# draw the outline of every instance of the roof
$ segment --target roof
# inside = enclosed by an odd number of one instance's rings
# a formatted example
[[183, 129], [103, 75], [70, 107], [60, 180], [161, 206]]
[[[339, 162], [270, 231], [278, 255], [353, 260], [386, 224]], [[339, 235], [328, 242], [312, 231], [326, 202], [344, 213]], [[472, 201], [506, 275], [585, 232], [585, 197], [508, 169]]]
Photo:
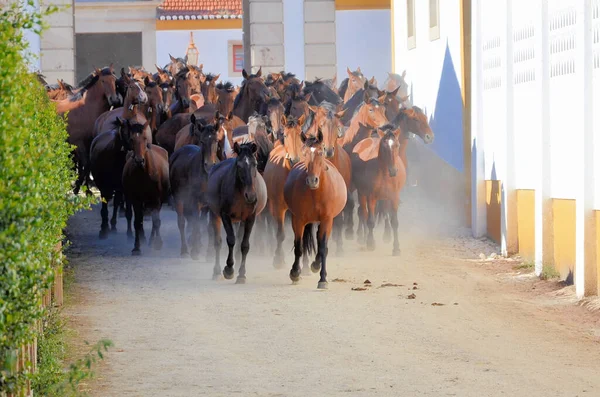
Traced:
[[165, 0], [157, 9], [157, 19], [164, 20], [186, 20], [209, 19], [242, 19], [242, 0]]

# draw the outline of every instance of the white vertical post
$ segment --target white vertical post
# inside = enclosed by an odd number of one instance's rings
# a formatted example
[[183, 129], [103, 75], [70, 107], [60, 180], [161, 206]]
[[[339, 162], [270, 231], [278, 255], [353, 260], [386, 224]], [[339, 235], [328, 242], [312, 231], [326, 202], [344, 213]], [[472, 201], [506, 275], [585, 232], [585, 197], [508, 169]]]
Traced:
[[[27, 51], [28, 55], [33, 56], [30, 58], [29, 69], [31, 71], [37, 71], [41, 72], [41, 40], [40, 36], [31, 29], [29, 29], [24, 31], [24, 36], [29, 45]], [[32, 12], [39, 12], [39, 0], [35, 0], [31, 6], [28, 2], [24, 0], [23, 4], [26, 10]]]
[[518, 252], [517, 208], [515, 182], [515, 159], [514, 126], [514, 106], [513, 102], [514, 96], [513, 69], [513, 13], [512, 0], [506, 0], [505, 15], [506, 28], [504, 36], [505, 45], [503, 57], [504, 68], [505, 94], [506, 133], [505, 146], [505, 164], [504, 177], [502, 182], [501, 197], [501, 255], [506, 256]]
[[471, 109], [471, 149], [472, 153], [471, 162], [471, 213], [472, 233], [475, 238], [479, 238], [487, 235], [486, 204], [485, 169], [484, 146], [483, 115], [483, 74], [482, 51], [482, 38], [481, 15], [482, 0], [473, 0], [471, 17], [472, 29], [471, 35], [472, 39], [472, 45], [471, 90], [472, 94]]
[[539, 0], [540, 12], [535, 21], [535, 29], [536, 83], [541, 109], [539, 122], [541, 126], [538, 146], [532, 150], [532, 162], [537, 169], [535, 196], [535, 275], [541, 276], [544, 264], [553, 261], [553, 232], [551, 192], [551, 180], [550, 173], [551, 169], [550, 132], [550, 103], [549, 99], [550, 89], [550, 61], [548, 0]]
[[593, 255], [595, 240], [590, 239], [590, 226], [593, 221], [593, 198], [594, 180], [593, 169], [594, 165], [593, 118], [593, 94], [592, 87], [593, 79], [592, 24], [592, 13], [591, 0], [577, 0], [576, 73], [578, 88], [577, 93], [582, 101], [580, 120], [582, 121], [581, 129], [582, 133], [581, 139], [576, 139], [579, 149], [574, 155], [573, 161], [577, 163], [577, 170], [573, 176], [577, 179], [576, 204], [576, 241], [575, 286], [578, 298], [585, 296], [586, 272], [595, 269], [595, 256]]

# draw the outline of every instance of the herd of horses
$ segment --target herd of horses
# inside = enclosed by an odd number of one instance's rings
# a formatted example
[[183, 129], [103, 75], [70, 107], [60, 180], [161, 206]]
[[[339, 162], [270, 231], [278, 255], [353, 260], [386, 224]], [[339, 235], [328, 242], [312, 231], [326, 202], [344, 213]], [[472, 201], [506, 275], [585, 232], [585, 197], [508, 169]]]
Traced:
[[[290, 272], [291, 281], [298, 282], [301, 273], [320, 272], [318, 288], [326, 288], [328, 241], [331, 235], [340, 253], [343, 249], [343, 239], [354, 239], [354, 193], [359, 200], [357, 237], [370, 251], [375, 249], [373, 230], [378, 216], [385, 220], [384, 241], [389, 241], [393, 231], [393, 255], [400, 254], [397, 213], [401, 191], [406, 181], [406, 153], [409, 134], [416, 134], [426, 143], [432, 143], [434, 135], [422, 110], [408, 101], [404, 76], [391, 74], [381, 90], [374, 78], [368, 80], [360, 70], [347, 70], [348, 77], [337, 87], [335, 79], [300, 82], [293, 74], [284, 72], [263, 75], [262, 68], [252, 75], [244, 70], [242, 86], [219, 81], [221, 75], [205, 74], [202, 66], [191, 65], [184, 59], [170, 56], [171, 62], [154, 73], [138, 68], [121, 69], [118, 77], [112, 65], [95, 70], [75, 87], [61, 81], [51, 86], [40, 77], [59, 114], [66, 118], [69, 143], [75, 146], [73, 159], [77, 170], [74, 193], [78, 194], [83, 185], [95, 184], [102, 197], [100, 238], [106, 238], [116, 227], [119, 212], [124, 210], [127, 221], [127, 237], [134, 237], [131, 224], [133, 219], [135, 238], [132, 254], [139, 255], [145, 239], [143, 220], [145, 215], [152, 215], [152, 228], [149, 243], [155, 249], [162, 248], [160, 209], [165, 203], [175, 208], [181, 239], [181, 254], [199, 259], [202, 229], [208, 233], [208, 250], [214, 247], [215, 263], [213, 273], [215, 279], [220, 278], [221, 224], [225, 230], [228, 254], [222, 274], [227, 280], [234, 276], [234, 257], [241, 260], [236, 283], [244, 283], [246, 279], [245, 265], [254, 226], [258, 229], [253, 243], [262, 249], [269, 248], [274, 236], [276, 240], [273, 265], [278, 269], [284, 266], [283, 248], [286, 214], [290, 214], [294, 238], [294, 262]], [[113, 211], [109, 226], [108, 202], [113, 199]], [[234, 252], [238, 222], [238, 250]], [[186, 238], [186, 222], [191, 228], [191, 234]], [[316, 253], [309, 269], [308, 257]]]

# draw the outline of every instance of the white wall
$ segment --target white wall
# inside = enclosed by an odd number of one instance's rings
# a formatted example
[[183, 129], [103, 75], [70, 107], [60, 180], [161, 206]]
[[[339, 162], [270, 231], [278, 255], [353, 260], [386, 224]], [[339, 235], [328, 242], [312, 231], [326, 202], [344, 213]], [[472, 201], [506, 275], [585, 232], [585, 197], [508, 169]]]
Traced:
[[[229, 68], [228, 59], [228, 40], [242, 40], [242, 29], [220, 29], [218, 30], [194, 30], [194, 42], [199, 51], [199, 63], [205, 65], [203, 69], [205, 73], [221, 74], [220, 81], [230, 81], [234, 84], [241, 84], [243, 77], [233, 77], [228, 75]], [[169, 53], [176, 57], [184, 57], [189, 41], [189, 30], [174, 30], [172, 31], [156, 31], [156, 52], [157, 64], [162, 67], [170, 62]]]
[[337, 72], [338, 84], [347, 76], [347, 67], [354, 71], [359, 65], [362, 71], [369, 79], [374, 75], [381, 87], [387, 77], [387, 73], [391, 71], [391, 23], [390, 10], [350, 10], [348, 11], [336, 11]]
[[415, 1], [416, 47], [409, 50], [407, 46], [406, 9], [406, 0], [394, 0], [395, 52], [395, 73], [401, 74], [403, 70], [407, 71], [406, 79], [413, 104], [422, 108], [430, 118], [431, 126], [435, 134], [435, 142], [427, 147], [434, 150], [440, 157], [459, 171], [464, 171], [463, 149], [461, 77], [460, 14], [460, 0], [444, 0], [439, 2], [440, 10], [440, 38], [431, 42], [429, 34], [429, 1]]
[[284, 27], [284, 40], [285, 62], [285, 71], [294, 73], [299, 80], [304, 80], [305, 76], [304, 27], [304, 6], [303, 1], [295, 0], [283, 0]]

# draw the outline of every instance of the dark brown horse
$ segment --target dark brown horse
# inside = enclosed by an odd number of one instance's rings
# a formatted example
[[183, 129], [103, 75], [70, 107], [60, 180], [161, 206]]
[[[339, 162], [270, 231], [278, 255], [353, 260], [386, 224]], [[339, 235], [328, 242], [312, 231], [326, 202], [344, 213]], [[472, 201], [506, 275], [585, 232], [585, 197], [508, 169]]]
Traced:
[[290, 84], [287, 88], [283, 97], [282, 96], [282, 100], [285, 110], [285, 114], [289, 116], [290, 115], [297, 118], [303, 115], [308, 118], [309, 114], [309, 102], [312, 96], [310, 92], [305, 94], [303, 91], [303, 84]]
[[217, 98], [218, 109], [220, 113], [226, 116], [233, 112], [233, 107], [236, 95], [237, 95], [235, 88], [231, 82], [226, 82], [224, 83], [218, 83], [216, 87]]
[[160, 84], [146, 77], [144, 90], [148, 99], [147, 103], [141, 106], [141, 112], [145, 115], [149, 122], [149, 124], [153, 137], [155, 137], [161, 124], [170, 117], [169, 107], [171, 102], [172, 97], [169, 92], [173, 93], [172, 86], [170, 83], [166, 83]]
[[178, 133], [176, 137], [175, 150], [176, 151], [180, 148], [186, 145], [199, 145], [202, 139], [206, 126], [209, 124], [219, 123], [219, 129], [217, 133], [217, 141], [219, 141], [223, 132], [220, 126], [220, 116], [217, 111], [213, 117], [196, 117], [195, 113], [191, 115], [189, 125], [182, 128]]
[[120, 106], [122, 102], [116, 91], [116, 77], [112, 65], [102, 69], [97, 69], [88, 77], [89, 81], [86, 86], [85, 95], [81, 92], [71, 98], [71, 102], [82, 101], [82, 105], [69, 111], [67, 118], [67, 131], [69, 135], [68, 140], [69, 143], [76, 146], [74, 158], [78, 173], [78, 178], [75, 184], [74, 193], [78, 194], [80, 188], [84, 181], [87, 181], [89, 174], [89, 150], [93, 137], [94, 121], [103, 113], [108, 110], [113, 106]]
[[311, 265], [311, 271], [316, 272], [320, 271], [320, 278], [318, 284], [318, 289], [326, 289], [328, 284], [326, 267], [328, 250], [328, 240], [332, 230], [334, 218], [341, 213], [346, 203], [347, 192], [344, 179], [333, 164], [326, 160], [323, 148], [323, 133], [319, 130], [317, 136], [308, 138], [302, 133], [301, 138], [304, 144], [303, 149], [303, 160], [294, 166], [287, 178], [284, 187], [284, 195], [285, 201], [292, 215], [292, 226], [294, 233], [294, 251], [295, 259], [289, 276], [293, 282], [298, 282], [300, 275], [299, 257], [312, 254], [315, 250], [315, 244], [313, 234], [313, 224], [319, 223], [317, 235], [317, 254]]
[[[122, 180], [123, 171], [126, 160], [126, 152], [131, 149], [129, 135], [131, 128], [130, 122], [117, 117], [114, 123], [114, 129], [103, 132], [93, 139], [90, 150], [90, 166], [92, 175], [96, 186], [100, 191], [102, 199], [101, 210], [101, 227], [99, 235], [100, 240], [108, 237], [109, 230], [108, 213], [108, 203], [114, 196], [113, 209], [113, 214], [110, 222], [112, 232], [116, 231], [117, 216], [118, 210], [122, 202], [123, 191]], [[131, 233], [130, 229], [127, 234]]]
[[318, 106], [325, 101], [337, 106], [343, 102], [342, 100], [336, 92], [328, 86], [326, 85], [324, 81], [318, 79], [313, 82], [305, 82], [305, 86], [303, 92], [306, 94], [310, 93], [309, 105]]
[[244, 228], [241, 240], [241, 263], [236, 283], [243, 284], [246, 280], [246, 260], [250, 245], [249, 241], [256, 218], [264, 209], [267, 199], [267, 194], [265, 182], [257, 169], [257, 162], [255, 156], [258, 147], [254, 142], [239, 144], [235, 142], [233, 150], [237, 157], [228, 159], [214, 166], [209, 173], [206, 201], [211, 211], [211, 221], [214, 233], [215, 263], [213, 271], [213, 278], [219, 278], [221, 271], [220, 263], [221, 235], [221, 222], [227, 234], [227, 243], [229, 251], [223, 275], [226, 279], [232, 279], [234, 271], [234, 263], [233, 252], [236, 238], [233, 226], [233, 222], [243, 222]]
[[148, 126], [126, 121], [125, 126], [128, 132], [131, 150], [127, 156], [127, 160], [123, 170], [122, 182], [127, 204], [126, 215], [128, 224], [131, 224], [132, 208], [134, 213], [135, 241], [132, 255], [141, 255], [140, 241], [145, 241], [145, 236], [143, 226], [144, 211], [150, 210], [152, 215], [152, 228], [149, 245], [159, 251], [162, 247], [162, 239], [160, 235], [160, 209], [167, 198], [170, 190], [168, 153], [164, 149], [151, 143], [144, 132]]
[[266, 124], [267, 130], [271, 137], [271, 141], [274, 142], [282, 137], [283, 131], [283, 127], [282, 120], [284, 113], [284, 107], [280, 101], [274, 98], [270, 98], [263, 108], [259, 113], [266, 117]]
[[283, 267], [284, 263], [284, 255], [282, 249], [282, 244], [285, 238], [284, 227], [285, 214], [288, 208], [283, 193], [283, 189], [287, 176], [294, 165], [300, 161], [302, 143], [300, 137], [305, 119], [303, 114], [299, 119], [284, 116], [283, 121], [284, 125], [283, 144], [274, 147], [271, 153], [263, 174], [267, 188], [269, 211], [277, 225], [277, 246], [275, 252], [273, 263], [274, 267], [279, 268]]
[[[204, 96], [205, 104], [218, 104], [218, 95], [216, 89], [217, 82], [220, 78], [220, 74], [216, 75], [210, 73], [207, 74], [204, 82], [202, 83], [201, 88], [202, 95]], [[222, 113], [226, 115], [229, 113]]]
[[[191, 98], [195, 91], [196, 80], [194, 78], [194, 73], [187, 68], [182, 68], [175, 76], [175, 101], [171, 104], [170, 111], [173, 116], [180, 113], [191, 113], [197, 109], [195, 102]], [[198, 87], [197, 91], [200, 92], [200, 84], [198, 81]]]
[[241, 119], [246, 123], [248, 122], [248, 118], [255, 112], [259, 112], [264, 103], [268, 102], [268, 90], [263, 81], [262, 76], [262, 68], [260, 68], [256, 74], [247, 75], [249, 74], [244, 69], [242, 73], [244, 78], [240, 91], [234, 102], [233, 114]]
[[185, 227], [186, 221], [192, 225], [191, 250], [190, 254], [193, 259], [199, 259], [200, 249], [200, 209], [205, 206], [205, 196], [209, 171], [216, 162], [217, 135], [220, 128], [217, 120], [216, 124], [206, 124], [200, 132], [201, 136], [199, 145], [187, 145], [174, 152], [170, 159], [170, 176], [171, 186], [178, 218], [178, 223], [181, 239], [181, 256], [188, 255], [188, 248], [185, 237]]

